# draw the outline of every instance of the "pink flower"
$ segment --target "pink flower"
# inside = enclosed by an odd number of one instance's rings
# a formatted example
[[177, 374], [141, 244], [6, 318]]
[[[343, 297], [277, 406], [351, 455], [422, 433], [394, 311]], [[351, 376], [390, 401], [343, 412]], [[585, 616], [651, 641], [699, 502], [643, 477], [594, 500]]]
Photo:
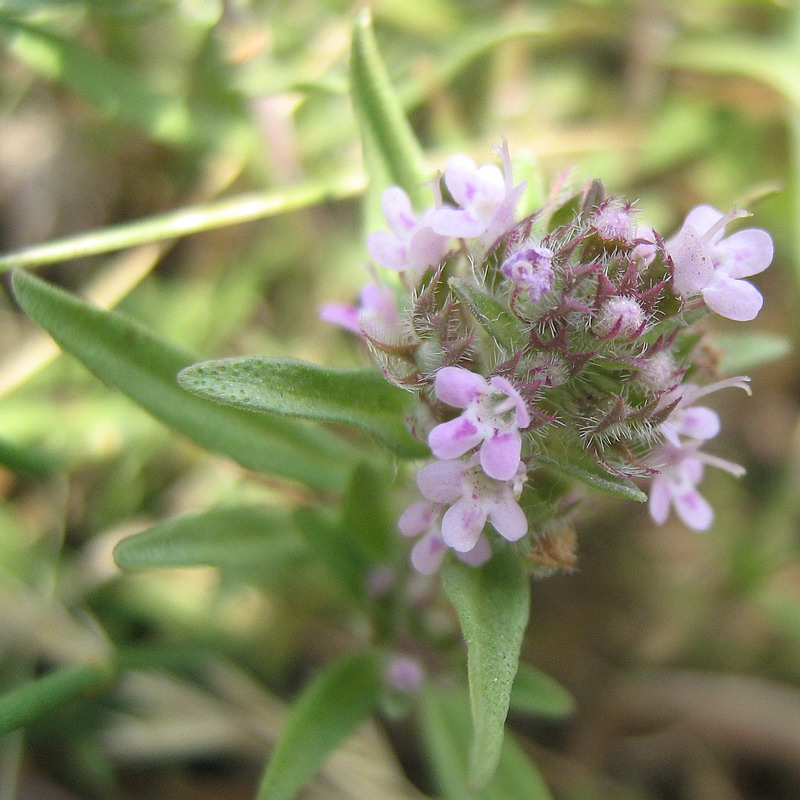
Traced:
[[555, 275], [551, 266], [553, 251], [541, 245], [529, 244], [511, 255], [503, 262], [500, 268], [501, 273], [518, 287], [528, 290], [532, 302], [537, 302], [543, 295], [551, 290], [553, 286]]
[[[420, 501], [409, 506], [398, 519], [398, 528], [405, 537], [421, 536], [412, 549], [410, 559], [412, 564], [417, 571], [425, 575], [433, 574], [440, 566], [447, 548], [442, 536], [441, 528], [442, 516], [445, 510], [444, 506], [426, 501]], [[458, 558], [471, 566], [479, 566], [487, 561], [491, 555], [491, 549], [485, 536], [481, 533], [471, 550], [456, 553]]]
[[752, 284], [742, 279], [759, 273], [772, 263], [773, 247], [771, 238], [765, 230], [753, 228], [743, 229], [723, 239], [725, 226], [737, 217], [742, 216], [744, 212], [731, 212], [726, 215], [709, 205], [701, 205], [691, 210], [677, 235], [665, 245], [673, 263], [673, 289], [679, 296], [684, 297], [701, 294], [707, 306], [720, 315], [736, 321], [747, 321], [756, 317], [763, 303], [763, 297]]
[[699, 493], [696, 488], [703, 476], [705, 464], [714, 465], [740, 478], [745, 472], [741, 466], [700, 451], [701, 442], [691, 442], [676, 446], [670, 443], [664, 444], [655, 455], [655, 460], [659, 463], [661, 472], [652, 481], [649, 497], [649, 512], [653, 520], [658, 524], [662, 524], [667, 520], [671, 506], [687, 526], [698, 531], [707, 529], [713, 521], [714, 515], [712, 507]]
[[400, 272], [409, 271], [415, 279], [420, 278], [427, 268], [437, 266], [443, 259], [447, 251], [449, 238], [434, 231], [429, 224], [435, 209], [430, 209], [418, 219], [412, 209], [409, 197], [401, 188], [395, 186], [386, 190], [382, 197], [382, 210], [392, 233], [381, 231], [370, 234], [367, 243], [368, 252], [377, 263], [392, 270]]
[[649, 512], [654, 521], [661, 525], [666, 520], [673, 506], [681, 519], [694, 530], [706, 530], [713, 521], [713, 509], [696, 489], [703, 476], [705, 463], [718, 467], [738, 477], [745, 473], [741, 466], [701, 451], [704, 442], [716, 436], [720, 429], [719, 417], [712, 409], [694, 404], [701, 396], [729, 387], [741, 388], [749, 393], [748, 377], [739, 376], [700, 387], [694, 384], [684, 384], [665, 394], [661, 402], [666, 405], [679, 399], [667, 420], [658, 428], [667, 441], [653, 454], [652, 463], [661, 471], [652, 481], [649, 499]]
[[475, 373], [459, 367], [445, 367], [436, 372], [435, 391], [440, 399], [449, 405], [464, 409], [461, 416], [432, 428], [427, 441], [435, 457], [443, 459], [457, 458], [480, 444], [480, 464], [488, 477], [501, 481], [511, 480], [515, 474], [520, 460], [522, 442], [519, 429], [530, 426], [530, 417], [522, 398], [508, 380], [499, 376], [492, 377], [490, 381]]
[[698, 398], [725, 388], [741, 388], [750, 395], [749, 378], [745, 376], [738, 376], [708, 384], [701, 387], [691, 383], [682, 384], [664, 395], [660, 402], [660, 407], [665, 407], [679, 399], [666, 421], [659, 426], [659, 430], [668, 442], [677, 447], [681, 446], [681, 435], [699, 442], [704, 442], [716, 436], [720, 429], [720, 421], [716, 412], [707, 407], [694, 405]]
[[471, 158], [462, 154], [451, 157], [445, 171], [444, 179], [449, 192], [460, 208], [456, 209], [446, 207], [436, 210], [431, 218], [431, 225], [438, 233], [451, 237], [463, 238], [480, 237], [483, 246], [490, 246], [502, 235], [512, 228], [516, 221], [515, 209], [524, 189], [524, 182], [514, 186], [507, 143], [497, 149], [503, 161], [503, 172], [495, 165], [477, 166]]
[[340, 326], [360, 336], [365, 333], [376, 338], [393, 338], [400, 331], [400, 319], [395, 296], [392, 290], [379, 284], [369, 284], [361, 289], [359, 306], [351, 306], [343, 304], [326, 304], [320, 309], [319, 316], [323, 321]]
[[418, 486], [423, 496], [432, 503], [450, 505], [441, 518], [441, 534], [444, 544], [461, 553], [469, 553], [477, 547], [487, 519], [499, 534], [509, 541], [516, 541], [526, 534], [528, 529], [527, 518], [517, 502], [526, 478], [526, 469], [523, 462], [518, 462], [517, 469], [512, 479], [508, 481], [498, 481], [487, 476], [481, 469], [476, 459], [472, 457], [469, 461], [457, 460], [436, 461], [422, 468], [417, 475]]

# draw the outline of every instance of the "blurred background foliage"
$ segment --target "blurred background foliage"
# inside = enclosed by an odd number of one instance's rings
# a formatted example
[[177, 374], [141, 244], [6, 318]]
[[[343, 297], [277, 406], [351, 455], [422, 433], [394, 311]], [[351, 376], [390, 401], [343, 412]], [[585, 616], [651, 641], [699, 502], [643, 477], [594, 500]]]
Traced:
[[[765, 352], [776, 358], [753, 373], [754, 397], [723, 397], [724, 431], [715, 452], [748, 466], [742, 482], [709, 474], [707, 492], [719, 515], [713, 530], [699, 537], [674, 522], [652, 529], [643, 507], [591, 496], [579, 528], [577, 570], [536, 581], [523, 659], [555, 676], [577, 699], [571, 716], [512, 714], [511, 730], [544, 775], [554, 797], [565, 800], [789, 800], [800, 796], [800, 447], [796, 343], [800, 242], [800, 12], [794, 3], [722, 0], [430, 0], [423, 4], [377, 0], [372, 5], [380, 51], [434, 171], [455, 151], [489, 161], [489, 146], [507, 136], [514, 156], [537, 162], [547, 185], [569, 172], [576, 184], [593, 177], [637, 202], [647, 222], [668, 232], [699, 202], [747, 207], [776, 240], [776, 262], [758, 281], [766, 307], [743, 339], [735, 322], [715, 328], [726, 371], [747, 371]], [[54, 282], [121, 310], [164, 339], [205, 358], [254, 353], [295, 357], [336, 366], [364, 363], [355, 342], [317, 321], [317, 308], [327, 300], [350, 301], [364, 280], [364, 232], [375, 216], [362, 213], [363, 177], [359, 139], [348, 95], [348, 48], [355, 5], [344, 0], [1, 0], [0, 5], [0, 245], [3, 269], [28, 264]], [[264, 503], [285, 519], [300, 505], [326, 499], [286, 480], [256, 475], [170, 431], [56, 349], [3, 293], [0, 310], [0, 689], [61, 664], [96, 663], [115, 650], [126, 677], [0, 740], [0, 798], [251, 797], [292, 695], [321, 664], [365, 641], [364, 619], [291, 525], [249, 571], [235, 554], [217, 565], [120, 572], [110, 554], [120, 539], [181, 514], [221, 504]], [[430, 766], [416, 720], [394, 709], [380, 728], [363, 729], [328, 765], [306, 796], [330, 798], [458, 796]], [[452, 639], [455, 622], [431, 582], [412, 586], [432, 629]], [[392, 517], [408, 498], [400, 478], [386, 500]], [[182, 239], [171, 211], [199, 208]]]

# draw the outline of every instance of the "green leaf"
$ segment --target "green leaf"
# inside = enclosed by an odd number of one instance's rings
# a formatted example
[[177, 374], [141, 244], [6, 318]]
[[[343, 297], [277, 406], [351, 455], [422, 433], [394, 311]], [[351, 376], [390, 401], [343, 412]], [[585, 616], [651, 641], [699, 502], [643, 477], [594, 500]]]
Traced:
[[444, 590], [456, 610], [462, 631], [467, 644], [469, 685], [473, 727], [473, 736], [469, 762], [469, 784], [478, 790], [490, 779], [499, 759], [512, 684], [517, 671], [522, 640], [529, 613], [529, 576], [519, 555], [510, 547], [499, 552], [483, 567], [475, 569], [453, 559], [441, 571]]
[[226, 408], [184, 392], [176, 382], [175, 375], [193, 360], [191, 356], [162, 341], [116, 312], [105, 312], [25, 272], [15, 272], [12, 279], [15, 296], [23, 310], [44, 328], [64, 350], [72, 354], [104, 382], [119, 389], [157, 418], [208, 449], [226, 454], [247, 468], [293, 479], [320, 490], [340, 490], [345, 484], [351, 451], [324, 432], [262, 414], [254, 414]]
[[382, 685], [382, 660], [374, 651], [351, 656], [329, 667], [317, 676], [303, 692], [294, 705], [267, 767], [258, 795], [258, 800], [291, 800], [314, 775], [331, 752], [349, 736], [377, 707]]
[[362, 463], [358, 465], [354, 471], [344, 504], [342, 515], [342, 531], [347, 538], [360, 546], [374, 563], [386, 562], [397, 548], [399, 538], [396, 531], [395, 521], [390, 512], [386, 496], [388, 481], [387, 476], [380, 474], [370, 466]]
[[542, 717], [559, 719], [569, 716], [574, 711], [575, 703], [571, 695], [555, 680], [541, 671], [529, 665], [521, 662], [512, 689], [510, 701], [510, 706], [514, 711]]
[[718, 334], [713, 337], [713, 343], [723, 351], [723, 356], [719, 365], [719, 370], [724, 374], [731, 375], [740, 374], [745, 371], [769, 362], [782, 358], [791, 352], [791, 344], [785, 337], [762, 331], [752, 331], [743, 333], [727, 334]]
[[80, 665], [61, 669], [25, 684], [6, 693], [0, 699], [0, 737], [30, 723], [48, 714], [75, 699], [94, 691], [99, 691], [111, 680], [110, 670], [95, 666]]
[[349, 537], [343, 533], [342, 528], [314, 508], [299, 508], [293, 513], [296, 527], [310, 545], [310, 552], [325, 564], [341, 585], [358, 604], [363, 604], [366, 597], [366, 577], [371, 563], [366, 553]]
[[302, 540], [297, 536], [290, 516], [286, 513], [263, 506], [240, 506], [214, 509], [201, 513], [182, 516], [162, 523], [120, 541], [114, 549], [114, 559], [122, 569], [157, 567], [206, 565], [255, 571], [284, 569], [292, 565], [308, 551]]
[[426, 689], [421, 698], [421, 721], [425, 747], [436, 783], [445, 800], [551, 800], [551, 795], [538, 771], [510, 735], [504, 737], [496, 772], [485, 787], [478, 791], [469, 789], [466, 778], [468, 754], [470, 745], [469, 738], [468, 698], [465, 692], [445, 690], [431, 686]]
[[44, 476], [54, 471], [57, 467], [57, 462], [53, 457], [29, 448], [20, 447], [0, 437], [0, 464], [1, 464], [16, 472], [25, 473], [38, 476]]
[[526, 344], [528, 337], [520, 321], [509, 311], [507, 306], [499, 302], [493, 295], [467, 279], [454, 277], [449, 280], [449, 284], [455, 293], [467, 306], [475, 318], [492, 337], [511, 351], [521, 349]]
[[178, 377], [180, 385], [197, 395], [241, 408], [321, 421], [348, 424], [374, 434], [399, 455], [412, 458], [422, 457], [428, 453], [427, 447], [413, 438], [404, 426], [404, 412], [411, 398], [410, 394], [390, 384], [375, 369], [332, 369], [302, 361], [254, 356], [201, 362], [183, 370]]
[[383, 167], [382, 171], [390, 183], [400, 186], [407, 192], [414, 205], [420, 207], [429, 202], [429, 194], [423, 183], [429, 178], [423, 152], [404, 114], [403, 108], [393, 89], [375, 41], [369, 8], [364, 8], [357, 13], [353, 26], [350, 65], [351, 94], [356, 116], [361, 128], [365, 151], [374, 151]]

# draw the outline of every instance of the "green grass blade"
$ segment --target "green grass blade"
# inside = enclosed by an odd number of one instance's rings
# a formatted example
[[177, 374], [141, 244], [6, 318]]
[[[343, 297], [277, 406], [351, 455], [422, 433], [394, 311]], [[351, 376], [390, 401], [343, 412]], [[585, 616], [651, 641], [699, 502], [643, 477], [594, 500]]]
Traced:
[[283, 419], [226, 408], [183, 391], [176, 382], [177, 373], [194, 360], [191, 356], [162, 341], [116, 312], [105, 312], [29, 274], [15, 271], [13, 278], [14, 293], [22, 309], [45, 329], [63, 349], [76, 357], [100, 379], [123, 392], [157, 418], [210, 450], [226, 454], [247, 468], [296, 480], [318, 490], [340, 490], [347, 482], [349, 450], [324, 433]]
[[376, 45], [369, 9], [364, 8], [356, 15], [352, 32], [350, 74], [352, 101], [361, 130], [365, 150], [376, 152], [384, 168], [384, 173], [390, 182], [403, 188], [409, 195], [414, 205], [420, 207], [430, 203], [430, 194], [423, 184], [429, 177], [423, 152], [406, 118], [401, 104], [394, 91]]
[[456, 610], [463, 635], [467, 643], [469, 684], [473, 726], [473, 737], [469, 760], [469, 783], [472, 789], [479, 789], [486, 785], [494, 772], [500, 755], [511, 690], [518, 667], [522, 640], [529, 614], [529, 576], [519, 555], [510, 548], [499, 551], [483, 568], [475, 569], [452, 559], [442, 570], [442, 582], [446, 594]]
[[382, 683], [382, 660], [374, 653], [359, 653], [329, 667], [315, 678], [298, 699], [292, 710], [267, 767], [258, 795], [258, 800], [291, 800], [314, 775], [330, 753], [350, 735], [377, 707]]
[[16, 252], [0, 256], [0, 272], [22, 267], [37, 266], [124, 249], [153, 242], [172, 239], [200, 232], [283, 214], [319, 203], [351, 197], [364, 189], [364, 178], [360, 175], [350, 175], [327, 181], [316, 181], [261, 193], [250, 193], [210, 203], [187, 207], [162, 214], [25, 248]]
[[101, 690], [109, 681], [111, 676], [108, 670], [97, 666], [82, 665], [63, 668], [41, 678], [36, 679], [12, 690], [0, 697], [0, 736], [27, 725], [48, 714], [71, 701], [91, 692]]
[[427, 455], [428, 448], [413, 438], [404, 425], [404, 415], [411, 395], [385, 381], [376, 369], [332, 369], [302, 361], [254, 356], [202, 362], [182, 370], [178, 379], [181, 385], [195, 394], [240, 408], [314, 420], [352, 425], [375, 435], [400, 456], [415, 458]]

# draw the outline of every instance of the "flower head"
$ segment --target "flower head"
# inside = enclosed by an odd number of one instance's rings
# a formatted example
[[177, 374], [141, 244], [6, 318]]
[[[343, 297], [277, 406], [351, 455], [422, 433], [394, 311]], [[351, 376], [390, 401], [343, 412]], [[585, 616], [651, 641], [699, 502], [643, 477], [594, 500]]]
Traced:
[[487, 519], [499, 534], [510, 541], [516, 541], [526, 534], [528, 529], [527, 518], [517, 502], [526, 478], [527, 471], [523, 462], [519, 462], [512, 480], [500, 481], [488, 477], [482, 470], [476, 458], [467, 461], [459, 460], [436, 461], [422, 468], [417, 475], [418, 486], [423, 496], [432, 503], [450, 505], [441, 518], [441, 534], [444, 544], [461, 553], [471, 552], [478, 544]]
[[552, 250], [541, 245], [529, 244], [505, 259], [500, 268], [501, 273], [519, 287], [528, 290], [532, 302], [537, 302], [543, 295], [551, 290], [553, 286], [555, 275], [551, 265], [553, 254]]
[[381, 231], [370, 234], [367, 243], [368, 252], [377, 263], [392, 270], [400, 272], [409, 271], [415, 279], [420, 278], [427, 268], [438, 265], [446, 254], [449, 238], [434, 231], [430, 225], [431, 216], [435, 213], [433, 209], [429, 209], [419, 218], [414, 214], [408, 194], [399, 187], [395, 186], [386, 190], [382, 197], [382, 210], [392, 232]]
[[722, 316], [739, 321], [747, 321], [756, 317], [763, 303], [762, 295], [750, 282], [741, 279], [760, 273], [771, 263], [773, 255], [772, 239], [765, 230], [753, 228], [741, 230], [724, 238], [724, 229], [729, 222], [743, 214], [739, 212], [732, 212], [726, 215], [711, 206], [701, 205], [691, 211], [677, 235], [665, 244], [673, 263], [673, 289], [681, 298], [701, 294], [708, 307]]
[[432, 428], [428, 438], [429, 446], [436, 457], [444, 459], [457, 458], [480, 444], [480, 464], [488, 477], [502, 481], [509, 480], [515, 475], [520, 459], [522, 442], [519, 430], [530, 426], [530, 417], [522, 398], [508, 380], [497, 375], [488, 381], [480, 375], [459, 367], [445, 367], [436, 372], [435, 391], [439, 398], [449, 405], [464, 409], [461, 416]]

